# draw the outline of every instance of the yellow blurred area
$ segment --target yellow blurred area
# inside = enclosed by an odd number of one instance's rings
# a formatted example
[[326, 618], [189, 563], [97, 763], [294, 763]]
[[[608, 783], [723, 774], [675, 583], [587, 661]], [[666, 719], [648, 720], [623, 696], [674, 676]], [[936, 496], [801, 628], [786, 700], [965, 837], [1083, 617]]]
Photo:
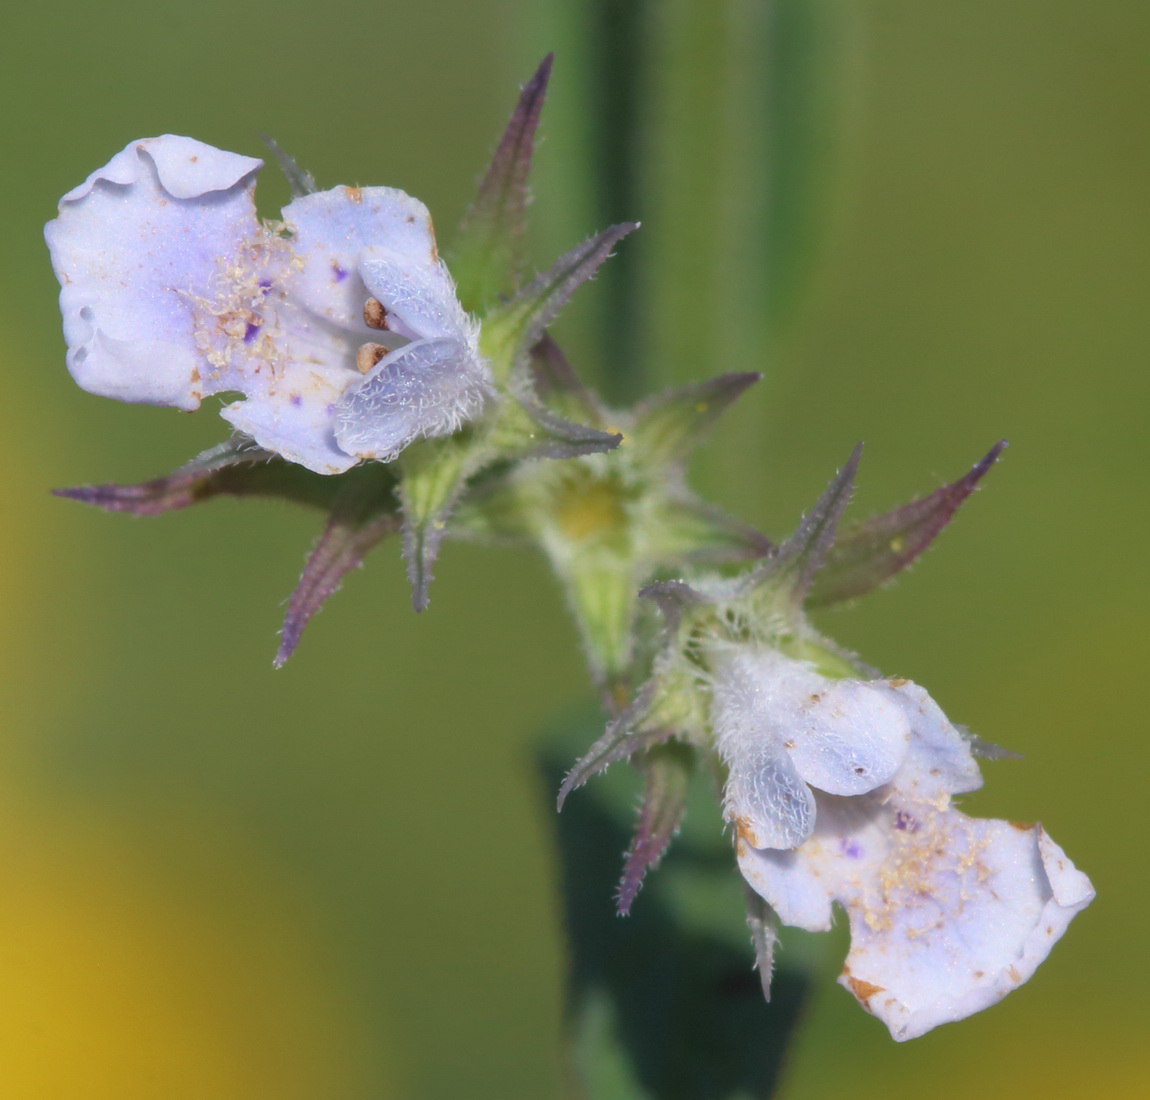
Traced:
[[[63, 807], [25, 806], [18, 792], [3, 789], [0, 840], [0, 1095], [25, 1100], [108, 1100], [301, 1098], [363, 1094], [354, 1031], [288, 908], [278, 906], [259, 868], [238, 860], [229, 870], [237, 889], [226, 898], [171, 888], [163, 875], [127, 849], [124, 839], [87, 821], [70, 821]], [[188, 822], [188, 828], [211, 832], [210, 822]]]

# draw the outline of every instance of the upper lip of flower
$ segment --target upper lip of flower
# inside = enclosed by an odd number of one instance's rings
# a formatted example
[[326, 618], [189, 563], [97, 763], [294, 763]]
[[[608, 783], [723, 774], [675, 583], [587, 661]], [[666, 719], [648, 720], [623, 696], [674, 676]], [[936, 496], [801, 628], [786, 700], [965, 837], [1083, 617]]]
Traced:
[[793, 848], [805, 841], [815, 828], [816, 808], [811, 787], [836, 795], [860, 795], [884, 785], [893, 778], [905, 758], [910, 738], [910, 725], [902, 709], [873, 685], [858, 680], [831, 680], [818, 674], [808, 663], [792, 659], [769, 647], [715, 647], [712, 710], [716, 748], [729, 768], [724, 805], [741, 838], [756, 848]]
[[[45, 229], [61, 288], [70, 370], [85, 389], [125, 400], [194, 409], [207, 394], [239, 391], [245, 399], [229, 404], [221, 414], [266, 449], [322, 473], [339, 473], [362, 459], [389, 460], [417, 437], [447, 434], [478, 413], [489, 393], [489, 371], [478, 351], [477, 328], [459, 304], [438, 253], [425, 206], [397, 189], [339, 187], [297, 198], [284, 209], [282, 226], [261, 224], [254, 215], [254, 177], [263, 162], [216, 149], [189, 138], [170, 135], [133, 142], [61, 201], [60, 216]], [[365, 322], [364, 307], [370, 300], [382, 305], [385, 330]]]

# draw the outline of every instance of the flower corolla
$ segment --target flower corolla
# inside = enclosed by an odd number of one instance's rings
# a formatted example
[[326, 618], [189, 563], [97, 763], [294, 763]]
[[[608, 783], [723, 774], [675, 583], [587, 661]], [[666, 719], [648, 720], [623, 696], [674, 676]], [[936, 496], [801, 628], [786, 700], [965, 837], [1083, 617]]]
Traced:
[[491, 391], [490, 372], [478, 349], [478, 326], [465, 314], [437, 249], [427, 208], [399, 189], [342, 187], [297, 197], [284, 208], [281, 223], [264, 223], [255, 216], [254, 183], [262, 162], [177, 135], [134, 141], [65, 197], [45, 232], [59, 281], [70, 372], [84, 390], [126, 401], [195, 409], [208, 394], [240, 394], [220, 415], [264, 449], [323, 474], [337, 474], [364, 460], [389, 461], [416, 438], [448, 435], [480, 412]]
[[716, 747], [728, 768], [725, 808], [736, 832], [737, 858], [744, 878], [786, 924], [815, 932], [830, 929], [833, 902], [847, 910], [852, 944], [839, 981], [901, 1041], [988, 1007], [1029, 978], [1078, 912], [1095, 897], [1091, 885], [1040, 826], [971, 818], [952, 807], [952, 796], [976, 790], [982, 781], [970, 744], [922, 688], [907, 680], [828, 679], [809, 665], [766, 646], [731, 647], [716, 654], [711, 705]]

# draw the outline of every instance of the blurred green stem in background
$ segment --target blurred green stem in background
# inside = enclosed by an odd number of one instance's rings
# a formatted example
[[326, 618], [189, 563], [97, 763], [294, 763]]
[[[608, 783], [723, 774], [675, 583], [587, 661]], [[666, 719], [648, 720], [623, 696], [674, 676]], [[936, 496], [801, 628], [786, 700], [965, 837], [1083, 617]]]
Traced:
[[568, 113], [547, 127], [565, 138], [544, 183], [548, 204], [562, 203], [587, 231], [630, 218], [644, 222], [642, 232], [600, 275], [597, 299], [597, 354], [608, 399], [623, 404], [670, 383], [682, 384], [727, 371], [763, 369], [786, 333], [810, 271], [845, 119], [853, 36], [838, 0], [554, 0], [548, 17], [562, 85], [579, 87], [578, 100], [562, 99]]
[[[642, 220], [642, 230], [599, 276], [591, 309], [592, 343], [574, 338], [599, 364], [601, 387], [609, 402], [628, 404], [651, 392], [733, 371], [769, 370], [809, 280], [843, 130], [852, 38], [839, 0], [553, 0], [546, 13], [563, 85], [580, 91], [562, 100], [548, 130], [566, 135], [539, 184], [550, 209], [560, 205], [583, 233], [626, 219]], [[770, 1005], [764, 1004], [755, 975], [740, 879], [717, 810], [717, 790], [696, 775], [694, 835], [683, 838], [635, 903], [634, 915], [621, 920], [613, 915], [613, 891], [634, 818], [635, 777], [626, 769], [575, 794], [561, 818], [558, 836], [570, 949], [569, 1048], [573, 1095], [595, 1100], [745, 1098], [772, 1096], [805, 986], [803, 961], [788, 944]], [[757, 424], [735, 421], [705, 481], [722, 474], [747, 479], [758, 466]], [[600, 729], [586, 715], [546, 743], [541, 759], [550, 790]]]

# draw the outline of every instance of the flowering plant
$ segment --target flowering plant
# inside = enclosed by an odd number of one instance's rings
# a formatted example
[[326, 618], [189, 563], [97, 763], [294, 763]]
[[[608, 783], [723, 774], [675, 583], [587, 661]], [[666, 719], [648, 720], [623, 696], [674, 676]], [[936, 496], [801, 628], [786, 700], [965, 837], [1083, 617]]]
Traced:
[[779, 544], [700, 499], [686, 486], [686, 458], [718, 417], [758, 379], [757, 373], [729, 374], [614, 410], [578, 378], [547, 328], [575, 289], [592, 276], [634, 224], [615, 225], [576, 247], [538, 277], [525, 279], [522, 251], [533, 143], [550, 69], [548, 58], [527, 85], [451, 249], [441, 258], [426, 207], [393, 188], [317, 188], [312, 178], [273, 145], [296, 195], [275, 223], [256, 219], [252, 194], [260, 162], [175, 135], [134, 141], [65, 198], [46, 234], [59, 280], [70, 371], [85, 390], [123, 400], [193, 409], [209, 394], [234, 395], [222, 412], [235, 434], [166, 477], [132, 486], [108, 485], [62, 490], [60, 494], [116, 511], [154, 514], [222, 495], [273, 495], [323, 509], [328, 521], [289, 603], [276, 664], [290, 657], [308, 620], [373, 546], [400, 530], [416, 609], [423, 610], [443, 535], [523, 542], [542, 551], [565, 590], [609, 724], [561, 786], [560, 800], [613, 762], [630, 761], [644, 774], [645, 793], [617, 895], [624, 914], [682, 822], [693, 777], [714, 781], [747, 891], [747, 916], [765, 994], [769, 991], [778, 924], [825, 930], [835, 902], [847, 910], [853, 940], [842, 983], [901, 1040], [985, 1007], [1028, 978], [1094, 891], [1040, 827], [968, 818], [952, 802], [982, 784], [975, 758], [1008, 755], [952, 724], [921, 687], [877, 672], [815, 631], [805, 611], [861, 596], [895, 576], [927, 548], [998, 458], [1001, 443], [961, 479], [901, 508], [849, 527], [839, 525], [857, 473], [858, 450], [788, 540]]

